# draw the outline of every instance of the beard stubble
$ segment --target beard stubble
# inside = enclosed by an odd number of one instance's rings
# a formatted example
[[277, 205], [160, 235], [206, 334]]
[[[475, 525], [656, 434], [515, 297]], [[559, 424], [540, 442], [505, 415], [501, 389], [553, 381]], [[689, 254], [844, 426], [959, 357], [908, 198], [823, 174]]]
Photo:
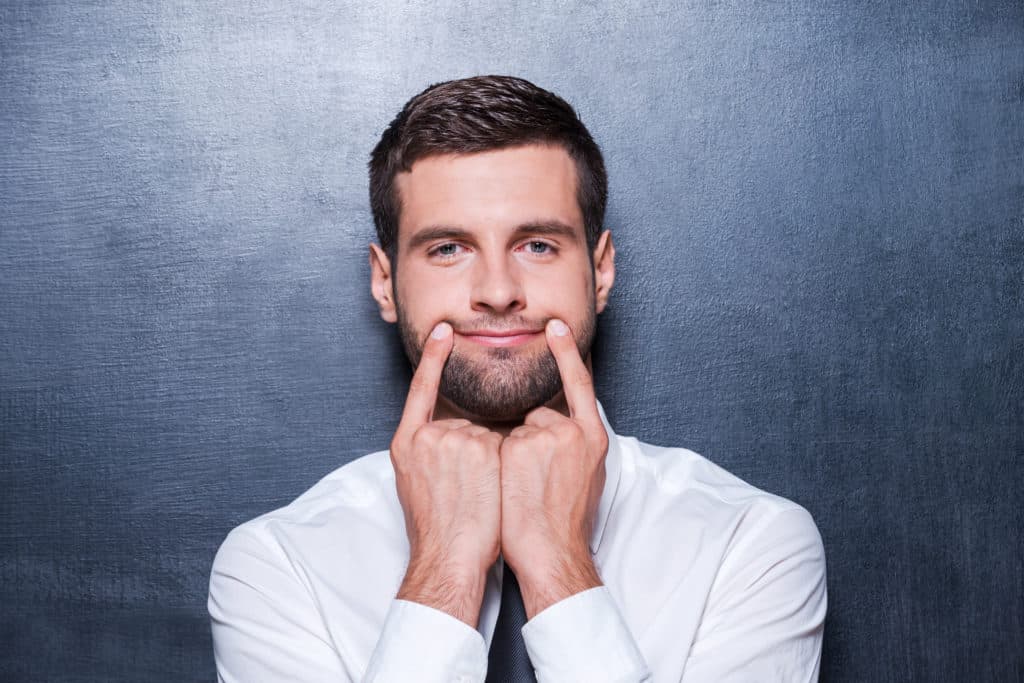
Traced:
[[[482, 357], [473, 357], [454, 347], [442, 371], [439, 393], [464, 412], [489, 422], [512, 422], [521, 420], [528, 412], [551, 401], [563, 388], [556, 360], [546, 344], [539, 351], [487, 346]], [[406, 354], [414, 368], [418, 365], [428, 332], [421, 334], [414, 329], [400, 305], [396, 304], [399, 331]], [[531, 321], [520, 318], [492, 317], [466, 324], [448, 320], [456, 332], [468, 329], [511, 329], [518, 328], [543, 329], [549, 320]], [[587, 359], [594, 338], [596, 327], [596, 313], [592, 296], [587, 307], [587, 315], [575, 325], [570, 324], [581, 357]]]

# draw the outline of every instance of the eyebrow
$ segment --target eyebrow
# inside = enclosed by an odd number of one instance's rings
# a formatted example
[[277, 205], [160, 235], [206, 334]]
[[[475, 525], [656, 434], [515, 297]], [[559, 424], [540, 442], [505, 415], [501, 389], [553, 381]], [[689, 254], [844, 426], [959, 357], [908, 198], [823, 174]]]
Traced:
[[[580, 230], [558, 220], [542, 220], [524, 223], [517, 226], [512, 235], [513, 239], [518, 239], [527, 235], [558, 237], [569, 240], [578, 240], [580, 236]], [[407, 248], [411, 251], [419, 248], [428, 243], [443, 240], [471, 240], [473, 236], [472, 232], [463, 228], [452, 226], [438, 225], [427, 227], [417, 232], [410, 238]]]

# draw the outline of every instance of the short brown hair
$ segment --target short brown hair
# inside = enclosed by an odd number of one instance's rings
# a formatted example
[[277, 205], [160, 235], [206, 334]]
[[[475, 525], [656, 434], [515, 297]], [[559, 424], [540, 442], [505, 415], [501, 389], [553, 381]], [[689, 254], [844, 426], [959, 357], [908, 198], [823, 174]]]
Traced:
[[383, 133], [372, 153], [369, 165], [370, 204], [381, 247], [394, 257], [397, 247], [397, 236], [401, 205], [394, 184], [395, 176], [402, 171], [409, 171], [416, 160], [436, 154], [466, 154], [536, 143], [561, 145], [574, 161], [577, 169], [577, 199], [583, 218], [587, 244], [593, 249], [602, 230], [607, 199], [607, 176], [601, 151], [572, 107], [562, 98], [521, 78], [492, 75], [453, 80], [432, 85], [409, 100]]

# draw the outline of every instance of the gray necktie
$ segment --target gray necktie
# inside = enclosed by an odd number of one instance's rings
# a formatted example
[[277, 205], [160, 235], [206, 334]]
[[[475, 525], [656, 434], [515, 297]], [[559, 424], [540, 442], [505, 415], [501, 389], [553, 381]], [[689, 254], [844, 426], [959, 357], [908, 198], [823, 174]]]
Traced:
[[525, 609], [517, 580], [509, 567], [505, 564], [503, 576], [501, 598], [499, 612], [489, 651], [486, 683], [536, 683], [533, 667], [529, 659], [521, 630], [527, 621]]

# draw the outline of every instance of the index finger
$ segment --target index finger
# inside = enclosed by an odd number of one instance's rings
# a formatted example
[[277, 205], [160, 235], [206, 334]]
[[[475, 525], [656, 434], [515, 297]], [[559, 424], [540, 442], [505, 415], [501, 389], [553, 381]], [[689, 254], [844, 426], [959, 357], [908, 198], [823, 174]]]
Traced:
[[399, 428], [416, 428], [430, 421], [435, 405], [443, 367], [453, 346], [452, 328], [448, 323], [442, 322], [437, 324], [425, 342], [420, 359], [411, 381]]
[[565, 323], [557, 319], [551, 319], [546, 327], [546, 336], [549, 347], [557, 363], [571, 417], [587, 420], [592, 424], [600, 422], [596, 401], [592, 377], [581, 356], [570, 329]]

